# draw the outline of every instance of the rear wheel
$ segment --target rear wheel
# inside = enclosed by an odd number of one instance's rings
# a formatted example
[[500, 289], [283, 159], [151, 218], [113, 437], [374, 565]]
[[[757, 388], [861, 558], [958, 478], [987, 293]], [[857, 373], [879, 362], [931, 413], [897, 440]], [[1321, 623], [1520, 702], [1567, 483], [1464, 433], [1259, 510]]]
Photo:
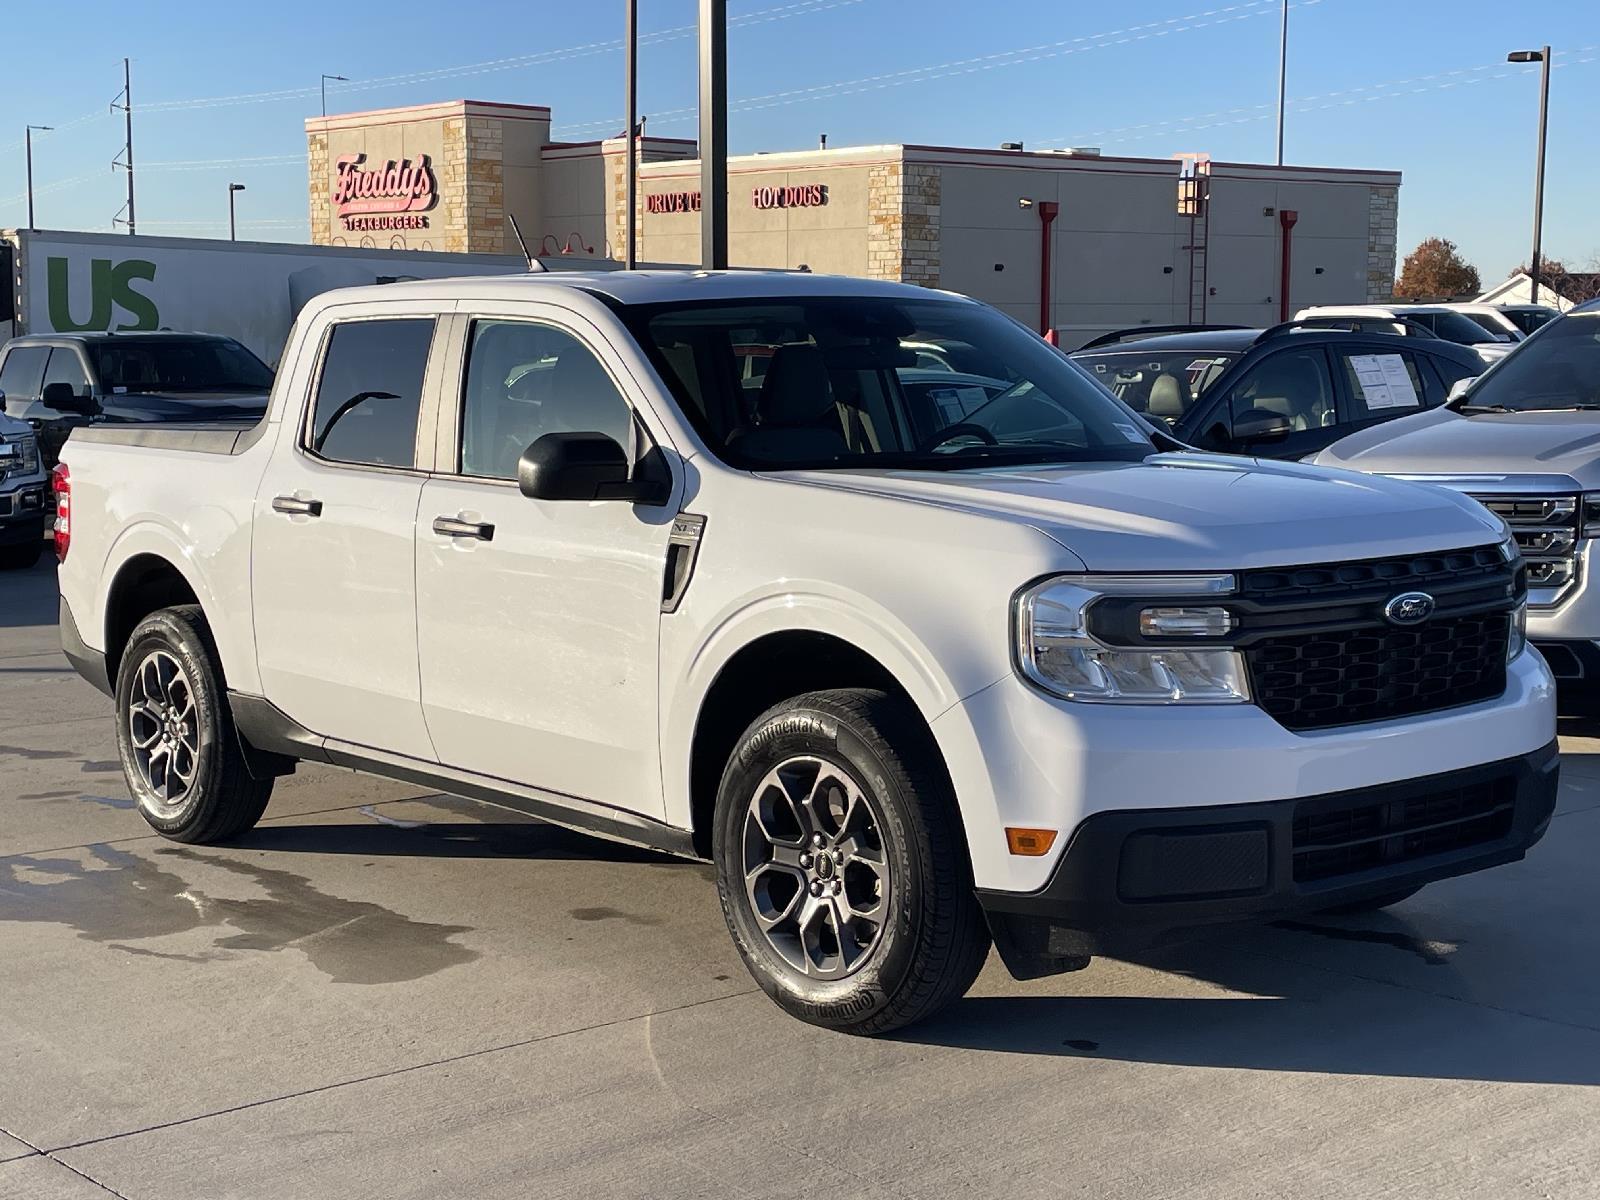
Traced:
[[924, 725], [906, 703], [880, 691], [840, 690], [805, 694], [769, 710], [747, 730], [724, 774], [717, 802], [714, 849], [722, 907], [733, 939], [754, 979], [784, 1010], [810, 1023], [858, 1034], [880, 1034], [925, 1018], [964, 994], [984, 964], [990, 941], [973, 886], [955, 801]]
[[248, 771], [228, 707], [215, 648], [205, 619], [198, 606], [183, 606], [157, 611], [136, 627], [121, 660], [116, 688], [118, 748], [127, 784], [145, 820], [162, 835], [180, 842], [207, 843], [224, 840], [252, 827], [260, 819], [274, 786], [272, 778], [256, 779]]

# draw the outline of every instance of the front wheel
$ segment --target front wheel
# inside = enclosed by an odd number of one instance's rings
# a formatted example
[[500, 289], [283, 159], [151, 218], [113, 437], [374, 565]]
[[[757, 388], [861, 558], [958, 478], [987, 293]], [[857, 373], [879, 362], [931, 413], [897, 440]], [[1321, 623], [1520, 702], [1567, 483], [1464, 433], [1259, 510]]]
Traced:
[[790, 1014], [814, 1024], [856, 1034], [879, 1034], [919, 1021], [962, 996], [979, 973], [989, 949], [989, 935], [977, 902], [955, 800], [929, 734], [910, 705], [881, 691], [849, 689], [805, 694], [770, 709], [746, 731], [727, 767], [719, 789], [713, 841], [724, 918], [745, 964], [764, 991]]
[[250, 775], [228, 707], [218, 659], [206, 620], [197, 605], [158, 610], [136, 627], [121, 658], [116, 688], [118, 748], [127, 784], [144, 820], [165, 837], [188, 844], [223, 841], [254, 826], [264, 811], [275, 781]]

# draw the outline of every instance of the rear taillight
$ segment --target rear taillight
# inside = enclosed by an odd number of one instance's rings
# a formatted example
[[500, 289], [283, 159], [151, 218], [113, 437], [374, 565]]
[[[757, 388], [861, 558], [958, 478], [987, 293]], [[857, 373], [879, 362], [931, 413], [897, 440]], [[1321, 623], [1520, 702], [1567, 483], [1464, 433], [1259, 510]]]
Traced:
[[52, 472], [52, 490], [54, 495], [56, 510], [54, 526], [54, 540], [58, 561], [64, 562], [69, 552], [71, 540], [71, 492], [70, 473], [66, 463], [57, 463]]

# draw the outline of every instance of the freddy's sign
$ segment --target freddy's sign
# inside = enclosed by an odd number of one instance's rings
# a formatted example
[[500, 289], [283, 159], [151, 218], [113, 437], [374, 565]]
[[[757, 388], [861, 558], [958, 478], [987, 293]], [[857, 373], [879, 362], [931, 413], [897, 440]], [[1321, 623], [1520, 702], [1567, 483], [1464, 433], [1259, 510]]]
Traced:
[[416, 159], [386, 160], [380, 165], [364, 166], [365, 154], [340, 156], [336, 161], [336, 172], [331, 198], [335, 210], [348, 230], [428, 228], [427, 212], [438, 200], [436, 180], [427, 154], [418, 155]]

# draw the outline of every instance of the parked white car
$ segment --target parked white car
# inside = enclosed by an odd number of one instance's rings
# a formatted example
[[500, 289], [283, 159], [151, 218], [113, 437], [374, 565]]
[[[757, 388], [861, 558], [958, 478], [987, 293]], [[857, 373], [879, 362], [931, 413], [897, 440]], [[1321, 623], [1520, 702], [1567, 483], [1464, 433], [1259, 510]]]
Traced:
[[0, 390], [0, 570], [32, 567], [43, 554], [45, 534], [45, 501], [47, 486], [36, 435], [28, 423], [5, 416], [4, 392]]
[[[1552, 681], [1540, 658], [1523, 652], [1524, 569], [1502, 521], [1450, 491], [1302, 466], [1182, 453], [1058, 352], [990, 307], [918, 287], [801, 274], [646, 271], [409, 283], [319, 296], [298, 318], [263, 423], [252, 430], [97, 427], [73, 433], [58, 471], [63, 645], [77, 669], [116, 699], [119, 750], [130, 790], [149, 824], [178, 841], [221, 841], [255, 823], [278, 775], [303, 758], [389, 775], [714, 863], [727, 925], [753, 977], [798, 1018], [857, 1033], [881, 1032], [924, 1017], [965, 992], [994, 940], [1012, 972], [1028, 977], [1082, 966], [1092, 953], [1208, 922], [1392, 902], [1432, 880], [1519, 859], [1549, 825], [1558, 780]], [[949, 387], [927, 378], [930, 353], [951, 367]]]
[[1332, 318], [1358, 318], [1382, 320], [1400, 320], [1425, 329], [1437, 337], [1468, 346], [1489, 365], [1505, 356], [1514, 348], [1515, 341], [1511, 335], [1492, 332], [1462, 313], [1440, 304], [1419, 304], [1391, 303], [1346, 306], [1327, 305], [1304, 308], [1296, 314], [1296, 320]]
[[1529, 571], [1529, 634], [1561, 682], [1593, 694], [1600, 681], [1600, 589], [1594, 580], [1600, 564], [1595, 548], [1600, 534], [1600, 305], [1594, 311], [1570, 313], [1542, 327], [1499, 366], [1463, 388], [1445, 407], [1346, 437], [1319, 453], [1314, 462], [1445, 485], [1473, 496], [1507, 521], [1517, 538]]
[[1561, 315], [1560, 310], [1549, 306], [1532, 304], [1492, 304], [1473, 302], [1453, 302], [1443, 306], [1464, 314], [1491, 332], [1509, 334], [1514, 342], [1522, 340], [1550, 321]]

